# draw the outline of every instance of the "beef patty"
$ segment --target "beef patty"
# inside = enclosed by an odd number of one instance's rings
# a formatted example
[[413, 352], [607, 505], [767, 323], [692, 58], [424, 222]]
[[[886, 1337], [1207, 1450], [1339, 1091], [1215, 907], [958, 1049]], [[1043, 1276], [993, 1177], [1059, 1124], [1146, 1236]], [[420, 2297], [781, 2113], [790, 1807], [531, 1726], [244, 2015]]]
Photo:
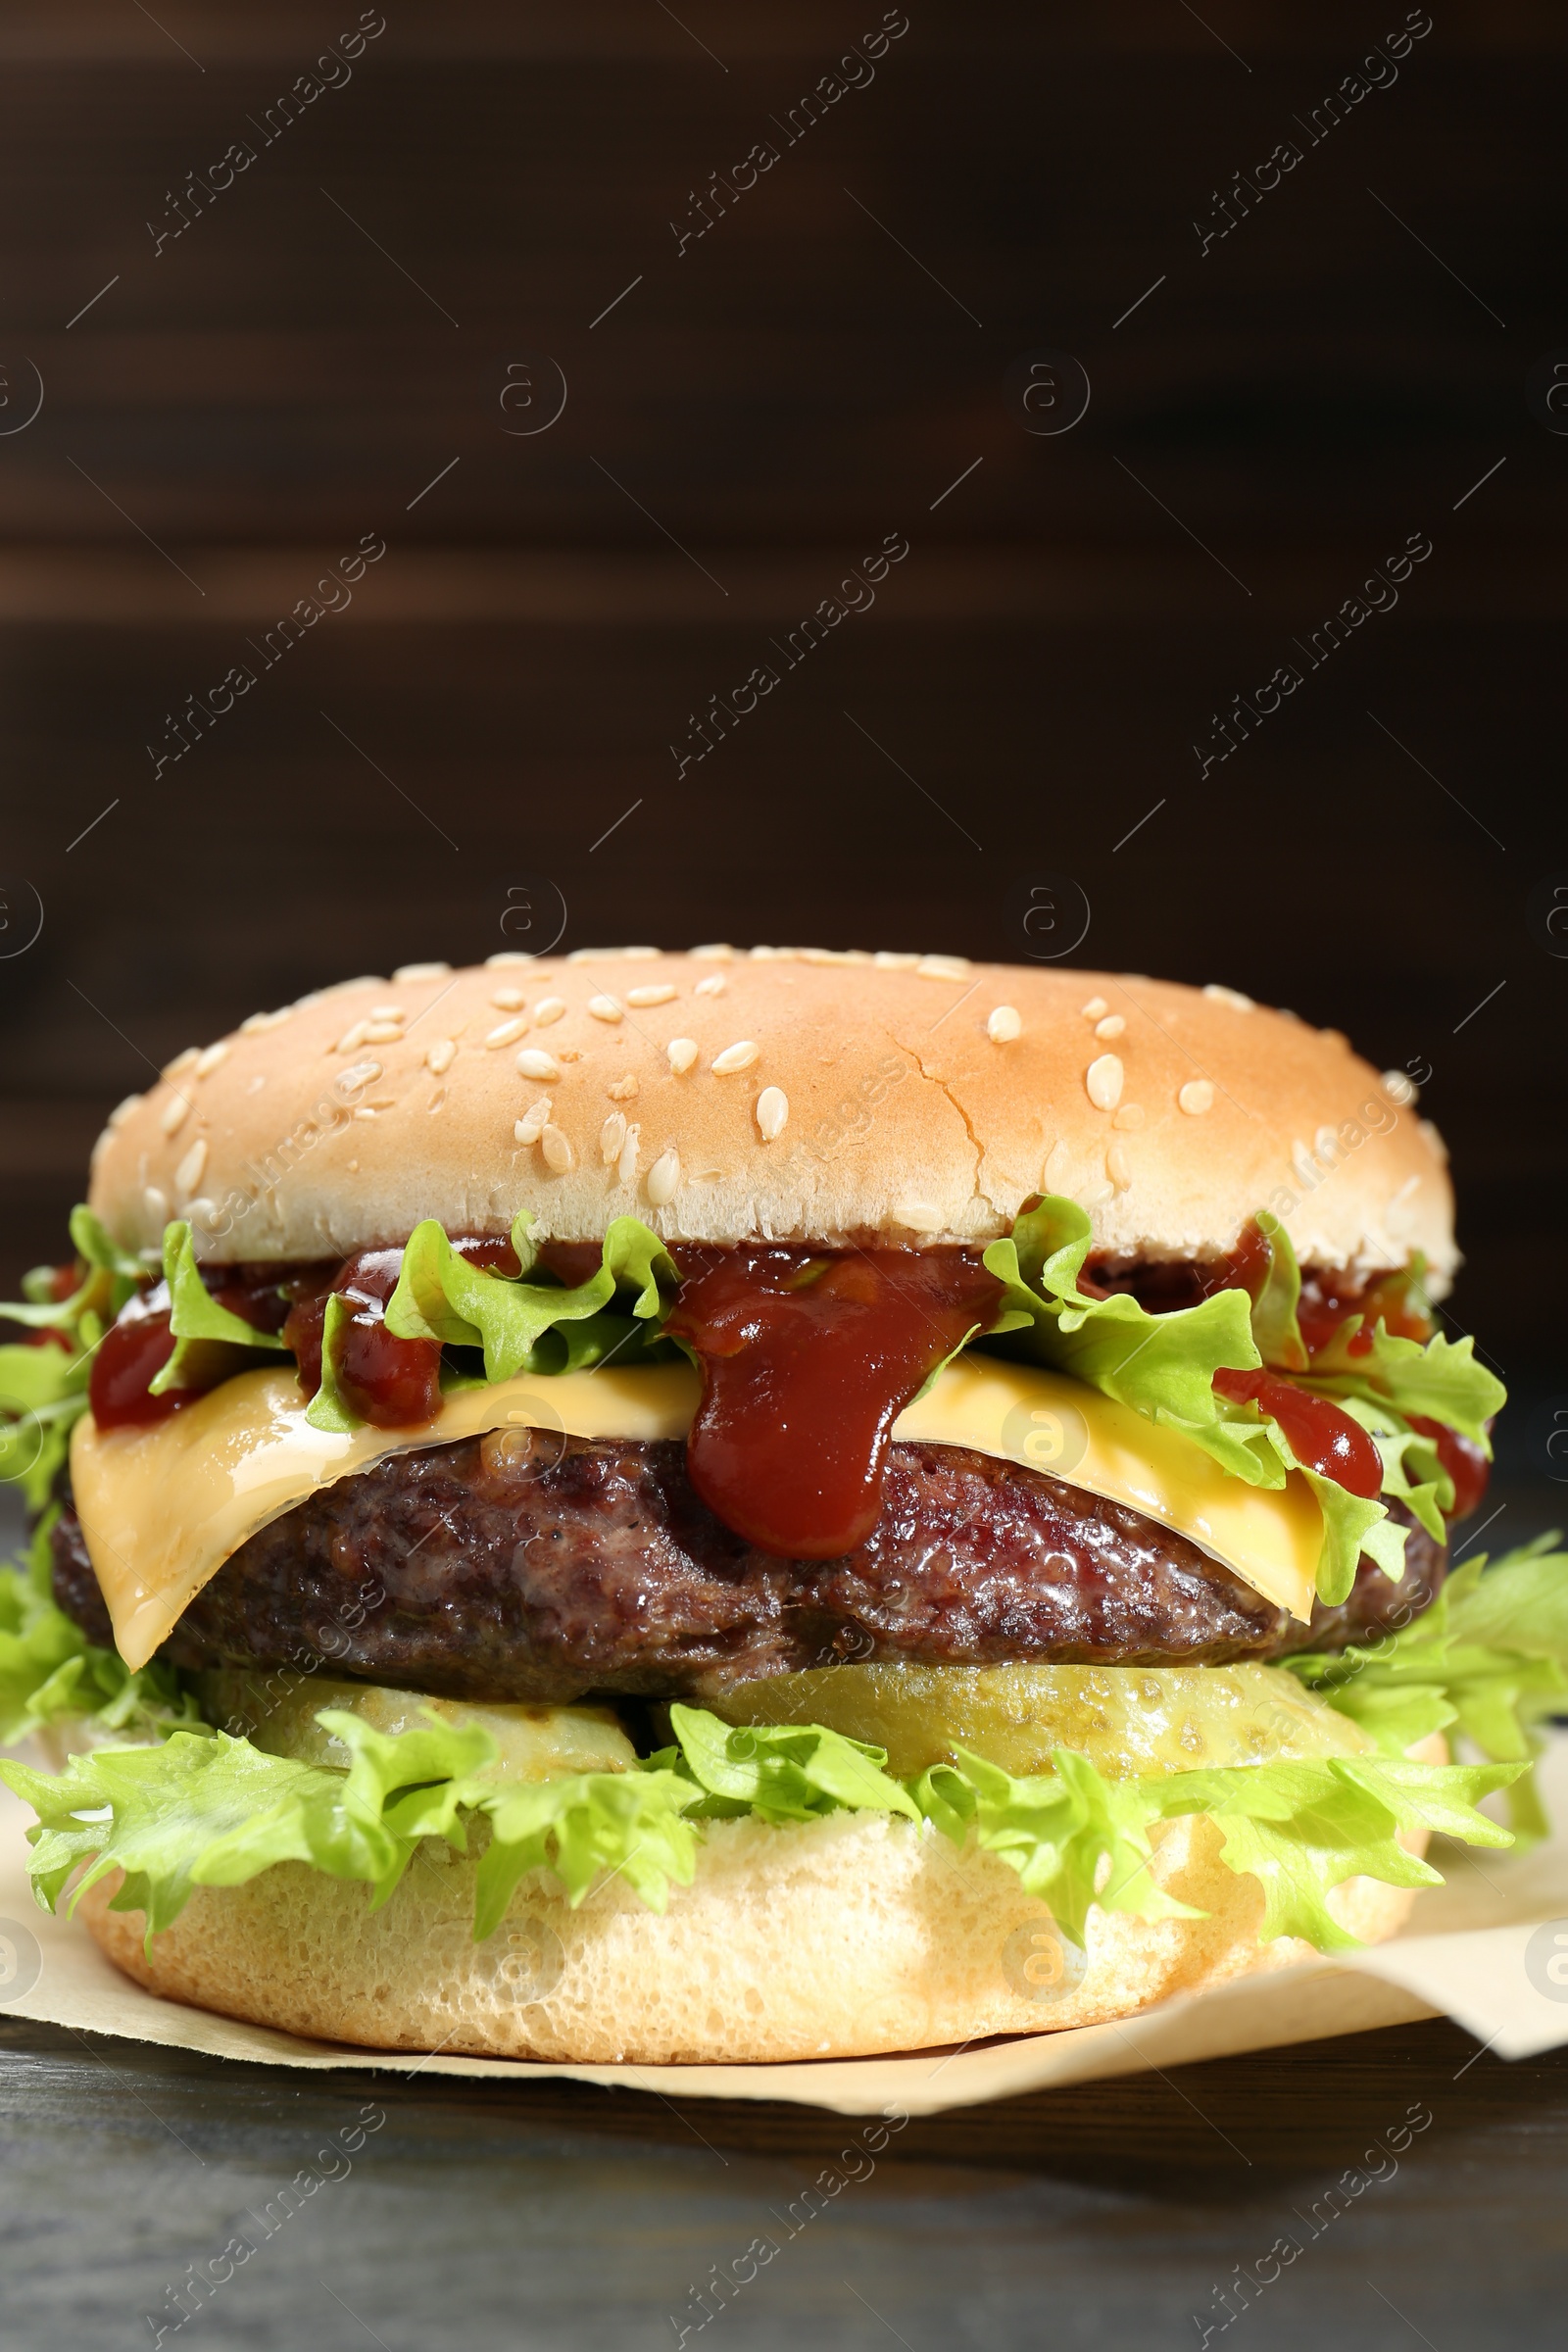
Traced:
[[[1349, 1599], [1301, 1625], [1178, 1533], [1054, 1478], [956, 1446], [910, 1443], [892, 1446], [881, 1518], [861, 1548], [832, 1562], [789, 1562], [750, 1546], [704, 1506], [689, 1484], [682, 1445], [503, 1432], [394, 1456], [320, 1491], [249, 1539], [191, 1601], [161, 1655], [183, 1668], [223, 1664], [318, 1667], [444, 1696], [564, 1703], [591, 1693], [698, 1697], [742, 1679], [851, 1659], [980, 1665], [1028, 1660], [1134, 1665], [1275, 1658], [1305, 1646], [1335, 1648], [1426, 1608], [1446, 1574], [1446, 1549], [1412, 1525], [1403, 1583], [1394, 1586], [1364, 1556]], [[112, 1644], [108, 1619], [74, 1510], [68, 1505], [53, 1533], [57, 1601], [99, 1643]]]

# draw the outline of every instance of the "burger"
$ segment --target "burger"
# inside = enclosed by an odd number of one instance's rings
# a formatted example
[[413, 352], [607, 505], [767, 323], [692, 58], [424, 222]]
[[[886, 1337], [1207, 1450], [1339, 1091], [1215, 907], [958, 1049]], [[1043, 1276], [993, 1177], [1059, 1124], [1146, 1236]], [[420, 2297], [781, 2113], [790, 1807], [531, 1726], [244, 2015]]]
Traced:
[[114, 1964], [154, 1992], [292, 2033], [375, 2047], [584, 2062], [765, 2062], [922, 2048], [1118, 2019], [1161, 1999], [1394, 1933], [1434, 1867], [1428, 1838], [1511, 1841], [1481, 1801], [1501, 1788], [1527, 1831], [1532, 1722], [1563, 1702], [1568, 1560], [1544, 1546], [1447, 1573], [1451, 1531], [1485, 1495], [1498, 1379], [1437, 1316], [1456, 1264], [1445, 1152], [1405, 1072], [1378, 1076], [1344, 1041], [1226, 989], [930, 956], [710, 948], [416, 965], [319, 991], [177, 1057], [100, 1138], [69, 1265], [34, 1272], [0, 1358], [0, 1465], [26, 1489], [33, 1544], [0, 1593], [0, 1731], [37, 1735], [48, 1764], [3, 1767], [35, 1815], [29, 1868], [41, 1903], [73, 1906]]

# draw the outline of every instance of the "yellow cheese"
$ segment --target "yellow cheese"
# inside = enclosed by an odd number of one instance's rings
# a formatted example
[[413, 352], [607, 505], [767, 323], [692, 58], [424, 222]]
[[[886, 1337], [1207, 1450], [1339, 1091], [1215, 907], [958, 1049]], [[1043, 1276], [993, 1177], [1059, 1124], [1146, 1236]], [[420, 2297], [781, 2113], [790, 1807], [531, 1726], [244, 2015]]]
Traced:
[[[159, 1426], [102, 1431], [85, 1415], [73, 1436], [72, 1474], [78, 1514], [122, 1657], [134, 1668], [152, 1656], [197, 1592], [246, 1539], [317, 1490], [401, 1451], [439, 1446], [506, 1426], [536, 1427], [584, 1438], [679, 1439], [688, 1431], [699, 1397], [698, 1376], [683, 1364], [637, 1371], [602, 1370], [491, 1384], [452, 1394], [435, 1422], [411, 1432], [366, 1427], [341, 1436], [311, 1428], [292, 1367], [240, 1374]], [[1050, 1472], [1103, 1497], [1128, 1505], [1185, 1535], [1298, 1618], [1309, 1617], [1322, 1520], [1304, 1482], [1296, 1473], [1278, 1494], [1248, 1488], [1184, 1439], [1065, 1376], [971, 1355], [961, 1358], [895, 1424], [895, 1439], [954, 1444]]]

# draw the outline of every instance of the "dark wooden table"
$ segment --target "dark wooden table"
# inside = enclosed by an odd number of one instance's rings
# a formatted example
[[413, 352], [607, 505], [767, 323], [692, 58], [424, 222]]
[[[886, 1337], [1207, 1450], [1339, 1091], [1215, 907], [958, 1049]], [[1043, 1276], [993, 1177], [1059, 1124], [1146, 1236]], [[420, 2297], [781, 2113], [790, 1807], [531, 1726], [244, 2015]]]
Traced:
[[[907, 2125], [876, 2158], [855, 2154], [863, 2124], [787, 2106], [740, 2108], [619, 2091], [363, 2074], [322, 2077], [211, 2059], [0, 2020], [6, 2341], [17, 2352], [149, 2344], [270, 2345], [499, 2348], [673, 2346], [711, 2330], [730, 2347], [1038, 2347], [1196, 2345], [1241, 2329], [1251, 2349], [1468, 2352], [1561, 2343], [1568, 2208], [1568, 2050], [1505, 2066], [1444, 2021], [1034, 2096]], [[177, 2331], [172, 2290], [246, 2230], [258, 2248]], [[780, 2248], [704, 2328], [698, 2290], [761, 2236]], [[858, 2176], [806, 2220], [804, 2191], [824, 2173]], [[286, 2219], [279, 2191], [302, 2171], [326, 2180]], [[1418, 2127], [1403, 2154], [1386, 2152], [1407, 2117]], [[1264, 2273], [1243, 2309], [1235, 2278]]]

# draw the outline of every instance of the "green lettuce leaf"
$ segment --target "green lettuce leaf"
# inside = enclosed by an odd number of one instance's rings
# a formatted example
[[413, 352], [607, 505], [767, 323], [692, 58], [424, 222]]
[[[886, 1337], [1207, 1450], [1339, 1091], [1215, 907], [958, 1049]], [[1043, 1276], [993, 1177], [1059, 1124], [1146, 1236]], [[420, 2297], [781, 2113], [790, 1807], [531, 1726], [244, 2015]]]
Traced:
[[1398, 1887], [1442, 1884], [1441, 1873], [1397, 1844], [1398, 1831], [1427, 1830], [1487, 1847], [1511, 1845], [1512, 1835], [1476, 1810], [1478, 1799], [1516, 1779], [1523, 1768], [1515, 1763], [1438, 1767], [1390, 1758], [1330, 1758], [1178, 1774], [1153, 1787], [1165, 1816], [1206, 1812], [1222, 1829], [1226, 1864], [1259, 1879], [1266, 1899], [1261, 1940], [1292, 1934], [1327, 1952], [1358, 1942], [1333, 1919], [1325, 1900], [1331, 1889], [1351, 1877], [1365, 1876]]
[[[487, 1380], [510, 1379], [522, 1372], [551, 1373], [603, 1357], [627, 1343], [639, 1325], [656, 1324], [665, 1307], [662, 1293], [679, 1282], [675, 1265], [662, 1240], [634, 1216], [614, 1218], [605, 1236], [600, 1266], [583, 1284], [565, 1289], [547, 1275], [532, 1278], [537, 1258], [528, 1212], [519, 1212], [511, 1235], [522, 1274], [511, 1279], [470, 1264], [455, 1250], [437, 1220], [424, 1220], [410, 1237], [397, 1286], [386, 1307], [386, 1325], [396, 1336], [482, 1349]], [[599, 1318], [619, 1293], [633, 1292], [630, 1326], [620, 1317], [593, 1343], [574, 1348], [565, 1327]], [[553, 1335], [558, 1343], [553, 1350], [543, 1345]]]
[[1255, 1221], [1268, 1249], [1268, 1268], [1260, 1294], [1251, 1306], [1250, 1325], [1253, 1339], [1265, 1365], [1295, 1374], [1305, 1370], [1310, 1360], [1297, 1320], [1301, 1279], [1293, 1247], [1282, 1223], [1269, 1211], [1259, 1211]]
[[1183, 1814], [1207, 1813], [1220, 1825], [1226, 1864], [1259, 1879], [1265, 1893], [1264, 1940], [1294, 1934], [1328, 1951], [1355, 1942], [1327, 1910], [1326, 1895], [1347, 1878], [1365, 1875], [1398, 1886], [1441, 1883], [1440, 1874], [1399, 1847], [1396, 1833], [1421, 1827], [1484, 1845], [1508, 1845], [1511, 1835], [1474, 1810], [1476, 1799], [1517, 1776], [1517, 1763], [1446, 1768], [1343, 1756], [1181, 1773], [1147, 1780], [1106, 1782], [1082, 1758], [1057, 1750], [1051, 1774], [1017, 1781], [978, 1757], [958, 1750], [956, 1766], [933, 1766], [914, 1787], [922, 1811], [958, 1843], [971, 1828], [978, 1843], [1016, 1870], [1027, 1889], [1048, 1902], [1060, 1931], [1081, 1945], [1090, 1902], [1149, 1919], [1195, 1913], [1161, 1892], [1148, 1874], [1151, 1825]]
[[920, 1813], [908, 1790], [885, 1773], [886, 1750], [814, 1726], [732, 1727], [707, 1711], [676, 1704], [668, 1710], [678, 1745], [666, 1754], [706, 1796], [702, 1811], [709, 1814], [755, 1812], [769, 1822], [807, 1821], [837, 1808], [887, 1811], [918, 1821]]
[[43, 1509], [68, 1455], [71, 1427], [85, 1409], [91, 1351], [148, 1273], [141, 1260], [118, 1248], [92, 1210], [78, 1204], [69, 1221], [73, 1244], [84, 1272], [76, 1289], [64, 1302], [53, 1299], [54, 1268], [35, 1267], [24, 1279], [24, 1300], [0, 1304], [0, 1319], [56, 1336], [42, 1345], [0, 1346], [0, 1480], [19, 1485], [29, 1512]]
[[1220, 1290], [1193, 1307], [1154, 1316], [1124, 1293], [1094, 1300], [1077, 1288], [1092, 1237], [1089, 1217], [1073, 1201], [1050, 1197], [1018, 1216], [1011, 1239], [991, 1245], [983, 1262], [1005, 1285], [1004, 1313], [985, 1344], [1000, 1352], [1052, 1364], [1179, 1432], [1247, 1484], [1278, 1491], [1292, 1469], [1301, 1469], [1322, 1512], [1324, 1534], [1316, 1571], [1317, 1592], [1335, 1604], [1348, 1595], [1363, 1551], [1396, 1580], [1402, 1575], [1405, 1530], [1391, 1522], [1385, 1502], [1357, 1496], [1300, 1464], [1278, 1423], [1254, 1403], [1235, 1404], [1215, 1395], [1212, 1384], [1217, 1369], [1257, 1369], [1264, 1344], [1305, 1361], [1295, 1315], [1300, 1281], [1288, 1238], [1275, 1218], [1259, 1219], [1270, 1249], [1270, 1271], [1257, 1308], [1241, 1289]]
[[1503, 1384], [1474, 1357], [1471, 1336], [1452, 1343], [1441, 1331], [1426, 1343], [1391, 1336], [1380, 1317], [1374, 1326], [1370, 1352], [1351, 1356], [1348, 1346], [1365, 1319], [1355, 1315], [1347, 1318], [1329, 1347], [1314, 1357], [1304, 1386], [1338, 1400], [1359, 1398], [1387, 1406], [1402, 1417], [1416, 1414], [1438, 1420], [1489, 1447], [1487, 1425], [1507, 1400]]
[[886, 1775], [884, 1751], [814, 1726], [732, 1727], [694, 1707], [671, 1707], [674, 1746], [627, 1773], [591, 1773], [542, 1783], [507, 1781], [490, 1732], [427, 1713], [427, 1728], [386, 1735], [348, 1710], [323, 1709], [317, 1719], [352, 1751], [347, 1772], [272, 1756], [226, 1733], [178, 1728], [159, 1744], [93, 1750], [56, 1777], [12, 1763], [0, 1775], [38, 1813], [30, 1871], [40, 1902], [52, 1909], [116, 1868], [126, 1874], [115, 1906], [145, 1912], [149, 1937], [178, 1916], [194, 1886], [236, 1886], [286, 1860], [369, 1886], [373, 1907], [388, 1900], [426, 1837], [477, 1853], [475, 1937], [493, 1933], [525, 1873], [551, 1870], [576, 1905], [605, 1875], [621, 1875], [650, 1907], [663, 1909], [671, 1883], [690, 1884], [704, 1822], [750, 1813], [773, 1825], [807, 1822], [839, 1809], [895, 1814], [998, 1855], [1081, 1945], [1091, 1904], [1153, 1919], [1196, 1914], [1155, 1886], [1149, 1870], [1154, 1823], [1200, 1812], [1219, 1823], [1228, 1866], [1257, 1876], [1265, 1890], [1264, 1936], [1298, 1935], [1328, 1950], [1349, 1941], [1326, 1909], [1326, 1895], [1347, 1878], [1364, 1874], [1400, 1886], [1437, 1883], [1437, 1872], [1402, 1851], [1396, 1833], [1419, 1827], [1486, 1845], [1508, 1845], [1510, 1834], [1475, 1812], [1476, 1799], [1520, 1775], [1522, 1761], [1430, 1768], [1394, 1757], [1335, 1757], [1110, 1782], [1079, 1755], [1057, 1750], [1050, 1773], [1022, 1780], [962, 1749], [905, 1788]]
[[36, 1730], [58, 1723], [87, 1724], [95, 1734], [157, 1732], [201, 1721], [194, 1698], [185, 1691], [174, 1670], [154, 1662], [133, 1673], [114, 1651], [94, 1646], [51, 1597], [49, 1531], [59, 1512], [51, 1507], [44, 1515], [33, 1535], [29, 1560], [0, 1567], [0, 1745], [12, 1745]]
[[1080, 1292], [1077, 1281], [1092, 1243], [1091, 1219], [1073, 1200], [1049, 1196], [1019, 1215], [1010, 1238], [991, 1244], [984, 1253], [984, 1265], [1004, 1285], [1004, 1312], [985, 1343], [999, 1353], [1045, 1364], [1083, 1380], [1159, 1423], [1177, 1428], [1249, 1485], [1282, 1487], [1287, 1470], [1269, 1439], [1268, 1426], [1254, 1411], [1245, 1416], [1213, 1393], [1213, 1373], [1224, 1367], [1252, 1370], [1261, 1362], [1250, 1330], [1250, 1301], [1242, 1290], [1218, 1291], [1194, 1307], [1154, 1316], [1126, 1293], [1099, 1299]]
[[196, 1257], [190, 1224], [182, 1219], [165, 1226], [162, 1263], [171, 1300], [171, 1328], [177, 1343], [173, 1352], [150, 1384], [151, 1393], [160, 1396], [172, 1387], [209, 1386], [245, 1368], [254, 1349], [283, 1350], [283, 1338], [258, 1329], [223, 1307], [205, 1286]]
[[[1540, 1750], [1535, 1727], [1549, 1714], [1568, 1712], [1568, 1556], [1549, 1535], [1487, 1567], [1484, 1555], [1454, 1571], [1432, 1605], [1407, 1628], [1337, 1653], [1299, 1653], [1281, 1662], [1336, 1708], [1362, 1724], [1389, 1754], [1429, 1731], [1451, 1728], [1485, 1757], [1527, 1765]], [[1510, 1791], [1510, 1819], [1522, 1836], [1540, 1836], [1544, 1822], [1531, 1772], [1525, 1772]]]
[[1160, 1815], [1156, 1782], [1104, 1780], [1087, 1760], [1063, 1749], [1054, 1753], [1052, 1774], [1016, 1780], [987, 1760], [959, 1748], [956, 1764], [931, 1766], [912, 1786], [921, 1811], [956, 1844], [972, 1832], [980, 1848], [995, 1853], [1017, 1873], [1027, 1891], [1046, 1901], [1060, 1932], [1082, 1948], [1090, 1903], [1152, 1919], [1199, 1914], [1162, 1892], [1147, 1873], [1152, 1851], [1147, 1829]]
[[316, 1429], [332, 1434], [350, 1434], [364, 1424], [343, 1395], [337, 1378], [341, 1336], [357, 1309], [343, 1294], [333, 1293], [328, 1297], [323, 1318], [319, 1385], [306, 1411], [305, 1420]]

